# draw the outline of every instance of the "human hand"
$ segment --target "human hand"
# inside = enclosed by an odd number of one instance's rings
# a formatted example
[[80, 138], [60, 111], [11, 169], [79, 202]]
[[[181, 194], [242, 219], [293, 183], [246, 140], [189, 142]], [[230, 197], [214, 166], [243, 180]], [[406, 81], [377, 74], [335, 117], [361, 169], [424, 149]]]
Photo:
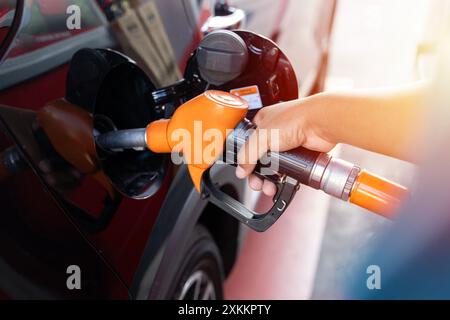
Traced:
[[[290, 150], [301, 146], [311, 150], [323, 152], [329, 152], [337, 144], [327, 137], [327, 129], [322, 127], [321, 122], [322, 117], [326, 117], [324, 110], [321, 106], [320, 96], [316, 96], [314, 99], [308, 98], [291, 101], [278, 104], [261, 109], [254, 118], [253, 121], [258, 127], [239, 151], [238, 156], [238, 166], [236, 170], [236, 176], [241, 179], [249, 177], [249, 186], [254, 190], [261, 191], [268, 196], [274, 196], [276, 192], [276, 188], [275, 184], [267, 180], [263, 180], [254, 174], [252, 174], [259, 159], [265, 155], [268, 151], [281, 152]], [[274, 135], [278, 141], [270, 141], [274, 138], [270, 133], [271, 130], [278, 130], [278, 135]], [[262, 129], [268, 130], [262, 134]]]

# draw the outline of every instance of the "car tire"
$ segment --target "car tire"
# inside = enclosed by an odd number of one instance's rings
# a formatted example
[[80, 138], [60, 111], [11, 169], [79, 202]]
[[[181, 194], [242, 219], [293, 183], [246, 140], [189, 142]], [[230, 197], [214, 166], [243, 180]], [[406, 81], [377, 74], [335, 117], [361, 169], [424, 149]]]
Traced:
[[218, 248], [214, 240], [208, 230], [203, 225], [196, 225], [187, 243], [186, 249], [184, 252], [182, 262], [176, 274], [174, 284], [172, 290], [170, 290], [169, 299], [182, 300], [219, 300], [223, 299], [223, 285], [224, 275], [222, 259]]

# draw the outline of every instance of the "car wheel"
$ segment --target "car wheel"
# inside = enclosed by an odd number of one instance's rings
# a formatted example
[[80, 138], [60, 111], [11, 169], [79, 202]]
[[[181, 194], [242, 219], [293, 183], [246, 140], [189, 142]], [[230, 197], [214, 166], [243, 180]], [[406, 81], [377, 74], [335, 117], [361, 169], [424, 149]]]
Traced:
[[194, 229], [188, 242], [181, 265], [176, 275], [173, 289], [170, 298], [178, 300], [218, 300], [223, 299], [223, 282], [224, 276], [222, 260], [219, 250], [214, 240], [208, 230], [203, 225], [197, 225]]

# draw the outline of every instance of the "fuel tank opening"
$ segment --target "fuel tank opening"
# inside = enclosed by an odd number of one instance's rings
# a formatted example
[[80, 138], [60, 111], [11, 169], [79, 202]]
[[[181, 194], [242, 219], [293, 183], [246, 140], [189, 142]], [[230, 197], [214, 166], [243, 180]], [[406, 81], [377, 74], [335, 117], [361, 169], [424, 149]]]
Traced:
[[[94, 135], [97, 139], [101, 135], [105, 143], [111, 143], [110, 136], [121, 130], [129, 130], [133, 132], [138, 128], [143, 128], [149, 123], [163, 117], [160, 108], [155, 103], [151, 93], [155, 91], [156, 87], [147, 75], [131, 60], [112, 50], [85, 50], [81, 53], [74, 55], [68, 76], [77, 75], [76, 81], [68, 78], [68, 83], [76, 83], [73, 91], [78, 94], [69, 95], [69, 100], [73, 96], [77, 97], [77, 102], [89, 102], [85, 107], [92, 113], [94, 120]], [[153, 153], [146, 148], [115, 150], [111, 148], [103, 148], [96, 142], [96, 149], [102, 170], [117, 190], [126, 196], [137, 199], [143, 199], [152, 196], [160, 187], [164, 179], [168, 166], [168, 156]], [[76, 89], [88, 87], [92, 80], [92, 75], [73, 71], [81, 64], [76, 62], [81, 58], [83, 63], [102, 64], [92, 70], [103, 70], [95, 90], [86, 90]], [[138, 135], [122, 135], [125, 140], [135, 139]], [[129, 141], [133, 143], [137, 141]]]

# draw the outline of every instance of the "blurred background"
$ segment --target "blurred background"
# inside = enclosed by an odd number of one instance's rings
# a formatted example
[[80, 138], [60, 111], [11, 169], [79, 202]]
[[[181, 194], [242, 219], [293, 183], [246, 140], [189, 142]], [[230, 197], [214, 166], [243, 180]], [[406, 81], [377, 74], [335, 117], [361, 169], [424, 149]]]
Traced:
[[[263, 235], [249, 232], [236, 268], [227, 282], [227, 298], [284, 299], [308, 299], [339, 298], [346, 280], [362, 276], [352, 274], [352, 265], [358, 262], [361, 256], [368, 252], [383, 228], [391, 222], [369, 212], [304, 188], [298, 194], [285, 216], [271, 229]], [[400, 85], [425, 78], [431, 67], [430, 49], [438, 35], [449, 4], [445, 1], [409, 0], [339, 0], [332, 33], [328, 71], [325, 90], [346, 90]], [[341, 144], [333, 152], [344, 159], [352, 161], [376, 173], [410, 187], [416, 171], [415, 165]], [[296, 30], [279, 39], [280, 45], [295, 64], [300, 62], [303, 53], [299, 48], [297, 35], [302, 35], [298, 14], [302, 9], [303, 1], [290, 1], [287, 18], [282, 27]]]

